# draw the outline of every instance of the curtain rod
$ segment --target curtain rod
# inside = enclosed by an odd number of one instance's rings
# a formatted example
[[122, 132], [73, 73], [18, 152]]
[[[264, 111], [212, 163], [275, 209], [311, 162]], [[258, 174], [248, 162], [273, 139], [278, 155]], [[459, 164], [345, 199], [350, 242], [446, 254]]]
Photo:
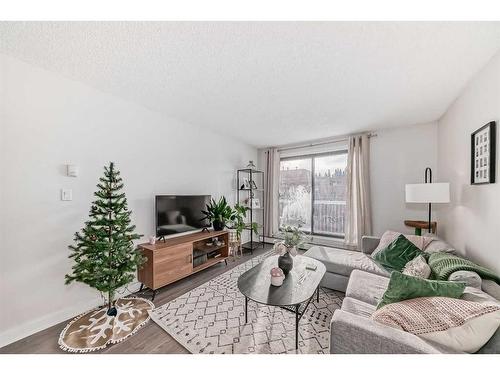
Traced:
[[350, 136], [355, 136], [367, 134], [369, 138], [375, 137], [378, 135], [375, 133], [370, 132], [366, 133], [361, 133], [343, 136], [326, 141], [299, 145], [293, 146], [278, 147], [278, 151], [280, 151], [291, 150], [296, 149], [323, 145], [336, 143], [348, 140]]

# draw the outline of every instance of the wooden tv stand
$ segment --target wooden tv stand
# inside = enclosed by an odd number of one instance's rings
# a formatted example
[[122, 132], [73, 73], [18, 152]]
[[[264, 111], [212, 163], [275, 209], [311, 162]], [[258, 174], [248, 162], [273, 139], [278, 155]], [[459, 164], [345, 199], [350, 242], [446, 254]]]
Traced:
[[[153, 245], [148, 243], [140, 244], [139, 248], [143, 255], [147, 260], [137, 272], [138, 280], [142, 283], [141, 289], [146, 286], [153, 290], [153, 300], [158, 289], [169, 284], [221, 262], [227, 263], [227, 259], [229, 255], [229, 236], [227, 231], [211, 231], [197, 233], [171, 238], [164, 241], [158, 241]], [[197, 266], [193, 266], [193, 251], [196, 249], [207, 254], [216, 254], [217, 256], [208, 257], [206, 262]], [[219, 241], [223, 241], [225, 245], [217, 246], [206, 246], [206, 242], [211, 242], [213, 237], [218, 237]]]

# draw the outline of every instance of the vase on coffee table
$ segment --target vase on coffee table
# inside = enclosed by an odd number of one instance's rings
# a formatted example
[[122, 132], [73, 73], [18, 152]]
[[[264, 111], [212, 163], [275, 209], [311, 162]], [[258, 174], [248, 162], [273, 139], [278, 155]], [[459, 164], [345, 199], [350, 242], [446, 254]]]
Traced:
[[293, 259], [289, 251], [288, 252], [287, 250], [285, 254], [278, 257], [278, 266], [281, 270], [282, 268], [283, 273], [284, 273], [286, 277], [291, 270], [292, 270], [293, 266]]

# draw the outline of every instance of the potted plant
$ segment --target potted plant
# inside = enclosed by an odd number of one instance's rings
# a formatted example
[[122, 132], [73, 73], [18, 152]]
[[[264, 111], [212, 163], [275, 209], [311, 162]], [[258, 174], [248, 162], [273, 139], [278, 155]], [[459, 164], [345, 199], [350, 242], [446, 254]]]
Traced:
[[246, 229], [251, 229], [258, 236], [258, 225], [256, 222], [248, 223], [245, 222], [246, 212], [251, 209], [237, 203], [232, 210], [227, 227], [229, 229], [235, 230], [237, 239], [239, 241], [241, 241], [241, 236], [242, 232]]
[[232, 213], [232, 209], [227, 203], [226, 197], [222, 196], [217, 203], [213, 197], [210, 202], [206, 206], [206, 210], [202, 210], [202, 213], [206, 216], [201, 220], [208, 220], [212, 223], [214, 230], [219, 231], [224, 229], [226, 221], [230, 219]]
[[278, 267], [282, 269], [286, 277], [293, 267], [293, 256], [297, 255], [297, 247], [304, 243], [306, 237], [304, 233], [300, 230], [300, 227], [286, 226], [279, 229], [281, 235], [284, 239], [274, 244], [274, 250], [279, 254], [278, 261]]

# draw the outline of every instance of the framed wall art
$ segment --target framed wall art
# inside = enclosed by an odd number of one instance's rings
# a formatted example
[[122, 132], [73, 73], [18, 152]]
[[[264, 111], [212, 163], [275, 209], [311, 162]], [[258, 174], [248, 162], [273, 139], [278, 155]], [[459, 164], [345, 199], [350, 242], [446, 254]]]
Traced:
[[472, 133], [471, 138], [471, 184], [475, 185], [480, 184], [495, 183], [496, 165], [496, 123], [492, 121]]

